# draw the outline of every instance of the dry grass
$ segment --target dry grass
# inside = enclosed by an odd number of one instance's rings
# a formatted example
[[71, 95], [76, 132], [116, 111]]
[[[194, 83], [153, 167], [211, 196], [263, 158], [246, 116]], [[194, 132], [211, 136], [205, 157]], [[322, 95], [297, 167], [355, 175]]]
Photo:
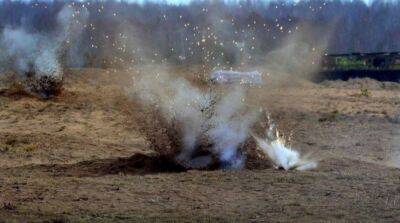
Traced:
[[1, 74], [0, 83], [0, 93], [7, 95], [29, 95], [41, 98], [46, 99], [56, 96], [60, 94], [62, 90], [63, 83], [62, 79], [54, 77], [46, 76], [40, 76], [38, 77], [34, 74], [27, 74], [26, 77], [19, 77], [19, 75], [12, 73], [8, 73], [6, 74]]
[[[340, 221], [359, 222], [399, 222], [400, 211], [398, 197], [400, 181], [398, 169], [386, 166], [384, 158], [398, 124], [388, 120], [382, 111], [393, 117], [400, 109], [400, 104], [392, 98], [399, 90], [371, 90], [373, 96], [368, 98], [352, 96], [360, 90], [310, 85], [279, 89], [250, 89], [251, 99], [247, 102], [254, 106], [267, 108], [279, 129], [287, 135], [293, 133], [291, 146], [303, 151], [315, 151], [324, 158], [315, 171], [297, 172], [286, 172], [266, 167], [264, 162], [257, 163], [259, 154], [246, 153], [253, 168], [236, 171], [205, 171], [201, 170], [179, 171], [161, 171], [157, 169], [146, 169], [160, 164], [159, 156], [155, 158], [140, 124], [147, 111], [127, 97], [121, 87], [121, 82], [129, 84], [130, 77], [118, 72], [96, 69], [73, 70], [65, 79], [65, 90], [59, 95], [49, 100], [40, 100], [33, 97], [0, 95], [0, 221], [11, 222], [220, 222], [336, 222]], [[325, 122], [317, 119], [336, 110], [341, 112]], [[258, 132], [261, 136], [265, 127], [258, 123]], [[154, 127], [159, 124], [148, 123]], [[171, 164], [161, 163], [163, 167]]]

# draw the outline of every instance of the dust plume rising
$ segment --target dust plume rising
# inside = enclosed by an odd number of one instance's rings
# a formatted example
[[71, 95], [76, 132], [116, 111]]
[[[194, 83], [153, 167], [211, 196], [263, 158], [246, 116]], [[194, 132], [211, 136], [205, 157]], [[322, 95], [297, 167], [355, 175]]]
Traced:
[[154, 150], [161, 154], [172, 154], [177, 161], [188, 168], [204, 168], [210, 166], [216, 160], [222, 168], [235, 169], [243, 167], [245, 160], [244, 145], [249, 136], [250, 129], [257, 119], [259, 113], [245, 105], [246, 92], [241, 86], [235, 86], [226, 90], [219, 89], [215, 86], [198, 87], [183, 78], [174, 76], [160, 70], [154, 72], [154, 68], [148, 74], [135, 78], [135, 84], [131, 92], [133, 96], [139, 100], [141, 104], [148, 108], [153, 117], [148, 126], [144, 130]]
[[30, 93], [36, 93], [43, 97], [48, 97], [51, 91], [54, 86], [60, 86], [63, 74], [63, 64], [67, 62], [61, 60], [66, 57], [73, 58], [78, 58], [77, 51], [73, 51], [71, 46], [78, 40], [88, 17], [88, 13], [83, 9], [76, 10], [70, 6], [64, 6], [57, 16], [57, 28], [52, 32], [29, 32], [29, 27], [5, 27], [0, 34], [0, 76], [3, 80], [6, 75], [9, 81], [22, 83], [24, 90]]
[[260, 69], [264, 71], [267, 79], [283, 84], [291, 84], [295, 83], [297, 79], [313, 79], [317, 73], [319, 71], [323, 55], [326, 54], [332, 28], [332, 25], [323, 30], [316, 30], [308, 25], [303, 25], [298, 28], [299, 30], [284, 40], [280, 46], [266, 55], [264, 59], [264, 63]]

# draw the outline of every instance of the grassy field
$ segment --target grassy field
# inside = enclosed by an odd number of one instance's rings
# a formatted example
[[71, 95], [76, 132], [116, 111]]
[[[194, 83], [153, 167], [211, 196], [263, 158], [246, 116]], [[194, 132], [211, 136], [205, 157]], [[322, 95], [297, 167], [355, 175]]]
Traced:
[[[400, 170], [393, 167], [397, 160], [392, 150], [397, 144], [400, 104], [400, 87], [396, 84], [383, 84], [370, 80], [358, 80], [369, 93], [364, 95], [357, 81], [334, 81], [315, 84], [304, 80], [274, 83], [268, 82], [265, 86], [248, 89], [250, 105], [267, 109], [283, 133], [292, 135], [292, 146], [302, 151], [311, 151], [320, 161], [317, 170], [301, 172], [276, 170], [272, 168], [246, 169], [238, 171], [167, 171], [157, 170], [148, 170], [146, 164], [137, 167], [134, 154], [151, 154], [148, 144], [136, 122], [140, 118], [137, 105], [126, 94], [124, 88], [131, 86], [131, 76], [126, 73], [112, 70], [92, 69], [75, 69], [69, 71], [65, 78], [65, 88], [62, 94], [50, 100], [42, 100], [24, 95], [13, 95], [1, 94], [0, 100], [0, 221], [9, 222], [400, 222]], [[189, 76], [192, 71], [186, 68], [175, 68], [177, 75]]]

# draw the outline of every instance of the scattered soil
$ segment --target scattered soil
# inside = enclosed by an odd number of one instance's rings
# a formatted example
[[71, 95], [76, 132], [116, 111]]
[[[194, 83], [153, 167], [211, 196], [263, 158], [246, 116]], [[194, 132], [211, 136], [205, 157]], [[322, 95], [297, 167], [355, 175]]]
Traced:
[[[143, 116], [141, 109], [124, 91], [132, 85], [131, 74], [114, 70], [90, 69], [70, 69], [64, 79], [63, 91], [56, 97], [45, 100], [18, 94], [8, 95], [0, 94], [0, 221], [11, 222], [400, 222], [400, 170], [392, 167], [399, 159], [394, 156], [399, 137], [400, 85], [391, 82], [389, 87], [381, 87], [382, 83], [369, 80], [333, 81], [317, 84], [305, 81], [295, 84], [278, 84], [266, 81], [266, 86], [249, 87], [247, 105], [267, 110], [283, 134], [290, 139], [291, 146], [320, 159], [319, 166], [316, 170], [302, 172], [277, 170], [264, 163], [250, 157], [247, 169], [236, 171], [215, 169], [203, 170], [187, 170], [178, 165], [168, 156], [158, 156], [151, 150], [138, 122]], [[194, 72], [193, 68], [173, 68], [176, 74], [186, 76]], [[368, 95], [358, 86], [360, 81], [368, 91]]]

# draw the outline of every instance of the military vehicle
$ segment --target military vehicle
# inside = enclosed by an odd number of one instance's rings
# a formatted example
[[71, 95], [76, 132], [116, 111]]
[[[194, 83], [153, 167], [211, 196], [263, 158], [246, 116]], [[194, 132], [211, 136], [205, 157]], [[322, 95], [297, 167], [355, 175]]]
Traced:
[[262, 75], [259, 71], [244, 72], [225, 70], [218, 70], [213, 72], [210, 76], [210, 80], [215, 83], [224, 84], [231, 84], [236, 83], [240, 84], [259, 85], [263, 84]]
[[331, 54], [325, 55], [322, 59], [321, 70], [316, 77], [316, 81], [329, 80], [334, 80], [338, 79], [343, 80], [347, 80], [351, 78], [360, 78], [367, 77], [381, 81], [387, 81], [400, 82], [400, 52], [381, 52], [379, 53], [363, 53], [341, 54]]

